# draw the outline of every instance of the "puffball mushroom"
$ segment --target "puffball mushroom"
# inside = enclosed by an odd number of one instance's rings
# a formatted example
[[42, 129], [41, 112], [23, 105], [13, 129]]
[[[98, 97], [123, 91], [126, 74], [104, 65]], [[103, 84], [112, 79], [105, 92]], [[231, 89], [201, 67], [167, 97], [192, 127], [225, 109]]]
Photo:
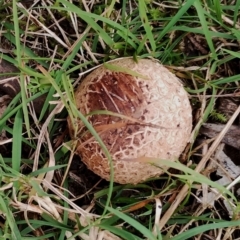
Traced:
[[[129, 183], [135, 184], [160, 175], [164, 170], [149, 163], [141, 160], [142, 159], [155, 158], [173, 161], [179, 157], [189, 140], [192, 126], [192, 114], [188, 96], [178, 78], [166, 68], [156, 61], [143, 59], [136, 62], [130, 58], [124, 58], [122, 59], [113, 61], [94, 70], [81, 82], [75, 93], [75, 99], [78, 110], [87, 117], [88, 120], [98, 133], [112, 157], [114, 173], [114, 181], [118, 183], [125, 184]], [[77, 146], [76, 151], [89, 169], [106, 180], [110, 180], [110, 166], [108, 160], [98, 142], [90, 133], [81, 120], [78, 120], [77, 125], [79, 142]], [[92, 114], [90, 113], [99, 110], [106, 110], [115, 113], [115, 115], [101, 114]], [[74, 129], [71, 121], [68, 119], [70, 134], [73, 136]]]

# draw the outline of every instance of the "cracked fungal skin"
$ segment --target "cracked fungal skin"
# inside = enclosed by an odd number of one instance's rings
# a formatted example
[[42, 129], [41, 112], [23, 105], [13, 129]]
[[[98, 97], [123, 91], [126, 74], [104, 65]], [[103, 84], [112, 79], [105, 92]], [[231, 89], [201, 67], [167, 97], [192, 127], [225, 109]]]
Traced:
[[[109, 70], [102, 66], [95, 70], [86, 77], [76, 90], [75, 97], [77, 108], [85, 115], [91, 112], [99, 110], [106, 110], [126, 116], [131, 118], [132, 120], [114, 115], [100, 114], [89, 115], [87, 118], [96, 130], [111, 154], [113, 160], [114, 172], [114, 181], [123, 184], [129, 183], [136, 184], [149, 178], [159, 176], [164, 170], [145, 162], [138, 161], [138, 158], [150, 157], [174, 161], [181, 154], [189, 140], [192, 126], [192, 116], [191, 109], [187, 94], [181, 84], [177, 77], [159, 63], [151, 60], [139, 60], [137, 64], [136, 62], [129, 58], [112, 61], [112, 65], [121, 67], [121, 71], [118, 72]], [[79, 141], [77, 152], [87, 167], [104, 179], [109, 180], [110, 174], [110, 169], [107, 158], [98, 143], [88, 130], [80, 120], [77, 123], [78, 129], [78, 133], [77, 137]], [[124, 67], [138, 73], [137, 77], [123, 72]], [[68, 120], [70, 132], [73, 138], [73, 128], [69, 118]]]

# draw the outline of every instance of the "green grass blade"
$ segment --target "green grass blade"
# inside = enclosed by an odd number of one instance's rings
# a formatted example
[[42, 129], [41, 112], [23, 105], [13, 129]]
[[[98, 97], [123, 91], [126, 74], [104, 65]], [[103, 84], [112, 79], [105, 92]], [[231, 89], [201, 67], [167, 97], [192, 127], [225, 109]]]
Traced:
[[146, 12], [147, 7], [146, 6], [145, 1], [140, 0], [138, 1], [139, 7], [139, 12], [142, 23], [145, 30], [151, 46], [152, 47], [152, 51], [155, 52], [156, 50], [156, 45], [154, 37], [152, 33], [152, 27], [150, 26]]
[[9, 204], [9, 200], [5, 198], [5, 200], [0, 194], [0, 210], [5, 216], [5, 226], [7, 229], [9, 225], [10, 229], [9, 230], [11, 236], [11, 240], [22, 240], [21, 235], [15, 221], [15, 219], [11, 210], [10, 209]]
[[123, 220], [128, 223], [142, 234], [144, 234], [142, 235], [150, 240], [156, 240], [156, 238], [149, 229], [148, 229], [134, 219], [123, 213], [117, 210], [110, 207], [106, 207], [109, 211], [110, 212], [117, 216]]
[[[37, 227], [46, 226], [50, 226], [56, 229], [63, 229], [68, 231], [72, 230], [72, 228], [71, 226], [67, 226], [64, 224], [58, 221], [51, 216], [45, 213], [43, 213], [42, 216], [44, 220], [39, 220], [29, 219], [29, 223], [35, 225]], [[23, 220], [19, 220], [21, 221], [18, 221], [16, 222], [20, 225], [25, 224], [27, 223]]]
[[222, 49], [223, 51], [228, 53], [236, 58], [240, 58], [240, 52], [236, 52], [226, 49]]
[[[202, 29], [200, 28], [194, 28], [182, 25], [180, 26], [174, 26], [169, 30], [172, 31], [183, 31], [189, 33], [189, 32], [193, 33], [200, 34], [204, 35], [204, 33]], [[208, 32], [211, 38], [219, 38], [230, 39], [234, 40], [236, 38], [231, 34], [223, 32], [225, 33], [223, 33], [215, 31], [212, 31], [208, 30]], [[240, 35], [238, 30], [236, 30], [236, 34]], [[231, 29], [231, 30], [233, 33], [235, 29]]]
[[214, 2], [214, 12], [216, 13], [217, 19], [219, 22], [222, 22], [222, 16], [221, 18], [222, 14], [221, 2], [218, 0], [213, 0]]
[[140, 240], [143, 238], [140, 238], [137, 236], [130, 233], [125, 230], [121, 229], [117, 227], [101, 224], [98, 226], [101, 227], [103, 229], [110, 231], [112, 233], [113, 233], [118, 236], [125, 240]]
[[201, 4], [199, 0], [196, 0], [194, 3], [194, 5], [198, 14], [201, 24], [205, 37], [211, 52], [213, 58], [215, 58], [217, 57], [215, 49], [213, 44], [212, 39], [209, 33], [208, 25], [204, 15], [204, 11]]
[[[22, 66], [22, 61], [21, 59], [22, 53], [21, 51], [20, 40], [19, 23], [17, 7], [17, 1], [15, 0], [13, 0], [12, 4], [13, 8], [13, 17], [14, 23], [15, 39], [16, 51], [18, 66]], [[26, 127], [28, 135], [29, 136], [31, 135], [30, 130], [30, 124], [28, 112], [27, 107], [26, 95], [25, 90], [25, 80], [23, 75], [21, 73], [20, 75], [20, 84], [21, 90], [22, 104], [23, 104], [22, 106], [24, 117]]]
[[190, 7], [194, 4], [195, 0], [188, 0], [179, 10], [175, 16], [173, 16], [169, 23], [166, 25], [160, 33], [159, 36], [156, 41], [158, 42], [162, 40], [162, 39], [165, 35], [165, 34], [169, 32], [170, 30], [179, 20], [187, 11]]
[[18, 110], [14, 122], [13, 133], [13, 137], [12, 154], [12, 168], [17, 171], [20, 171], [21, 162], [22, 144], [22, 111], [20, 110]]
[[236, 26], [234, 25], [238, 22], [237, 21], [239, 14], [240, 4], [240, 0], [237, 0], [236, 3], [234, 10], [234, 18], [233, 16], [234, 26]]
[[238, 82], [240, 78], [240, 74], [236, 74], [238, 75], [235, 75], [221, 79], [219, 79], [211, 81], [211, 83], [212, 85], [217, 87], [218, 86], [222, 85], [223, 84], [235, 82]]
[[240, 225], [240, 221], [225, 221], [227, 222], [215, 223], [209, 224], [201, 226], [196, 227], [178, 235], [179, 236], [172, 237], [171, 240], [183, 240], [188, 239], [192, 237], [198, 235], [196, 234], [200, 234], [209, 230], [220, 229], [231, 227], [237, 227]]
[[67, 166], [67, 164], [61, 164], [63, 165], [58, 165], [50, 167], [45, 167], [30, 173], [29, 176], [34, 177], [34, 176], [38, 176], [39, 174], [48, 173], [46, 172], [57, 170], [63, 168]]
[[143, 36], [143, 38], [141, 42], [136, 50], [136, 55], [139, 55], [142, 51], [144, 48], [144, 46], [147, 40], [147, 35]]

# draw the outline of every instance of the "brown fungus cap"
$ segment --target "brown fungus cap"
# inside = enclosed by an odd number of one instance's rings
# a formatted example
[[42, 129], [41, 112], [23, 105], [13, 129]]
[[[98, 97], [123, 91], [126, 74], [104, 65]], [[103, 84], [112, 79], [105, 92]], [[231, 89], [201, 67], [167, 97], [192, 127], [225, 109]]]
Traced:
[[[189, 140], [192, 126], [192, 114], [188, 96], [178, 78], [167, 69], [157, 62], [144, 59], [137, 62], [129, 58], [125, 58], [118, 60], [112, 61], [110, 67], [101, 66], [88, 75], [82, 82], [76, 91], [75, 98], [78, 109], [85, 115], [91, 112], [99, 110], [106, 110], [132, 118], [121, 118], [117, 116], [103, 115], [101, 114], [88, 116], [88, 120], [96, 130], [111, 154], [113, 160], [114, 172], [114, 181], [123, 184], [129, 183], [136, 184], [152, 177], [159, 176], [163, 170], [148, 163], [137, 161], [139, 158], [150, 157], [174, 161], [181, 154]], [[78, 133], [79, 143], [77, 148], [77, 152], [87, 167], [104, 179], [109, 180], [110, 176], [110, 168], [106, 157], [98, 142], [92, 136], [82, 122], [79, 119], [78, 126]], [[73, 130], [70, 120], [68, 120], [71, 134]]]

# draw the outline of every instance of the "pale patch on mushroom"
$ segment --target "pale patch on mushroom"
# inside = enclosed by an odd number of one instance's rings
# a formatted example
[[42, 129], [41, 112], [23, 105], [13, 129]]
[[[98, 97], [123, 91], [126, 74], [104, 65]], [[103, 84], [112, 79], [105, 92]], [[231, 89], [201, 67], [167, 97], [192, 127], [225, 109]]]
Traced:
[[[122, 69], [128, 69], [127, 73], [108, 70], [103, 66], [99, 67], [87, 76], [82, 82], [76, 91], [75, 96], [77, 108], [85, 115], [93, 111], [100, 110], [107, 110], [136, 119], [135, 122], [115, 116], [103, 115], [93, 115], [88, 117], [88, 121], [92, 124], [94, 128], [109, 124], [122, 123], [121, 127], [109, 128], [109, 130], [99, 131], [100, 136], [112, 156], [114, 169], [114, 181], [123, 184], [129, 183], [136, 184], [144, 181], [149, 178], [158, 176], [165, 171], [148, 163], [133, 161], [130, 160], [142, 157], [165, 159], [173, 161], [179, 157], [189, 140], [192, 127], [192, 114], [188, 96], [178, 78], [162, 65], [157, 62], [150, 60], [138, 60], [138, 63], [129, 58], [112, 61], [111, 65], [118, 66]], [[79, 133], [79, 144], [76, 151], [88, 168], [103, 178], [109, 181], [110, 173], [110, 169], [108, 161], [97, 141], [89, 133], [82, 135], [88, 130], [79, 119], [78, 125]], [[69, 118], [68, 120], [70, 132], [74, 132]], [[138, 75], [129, 74], [130, 70]]]

